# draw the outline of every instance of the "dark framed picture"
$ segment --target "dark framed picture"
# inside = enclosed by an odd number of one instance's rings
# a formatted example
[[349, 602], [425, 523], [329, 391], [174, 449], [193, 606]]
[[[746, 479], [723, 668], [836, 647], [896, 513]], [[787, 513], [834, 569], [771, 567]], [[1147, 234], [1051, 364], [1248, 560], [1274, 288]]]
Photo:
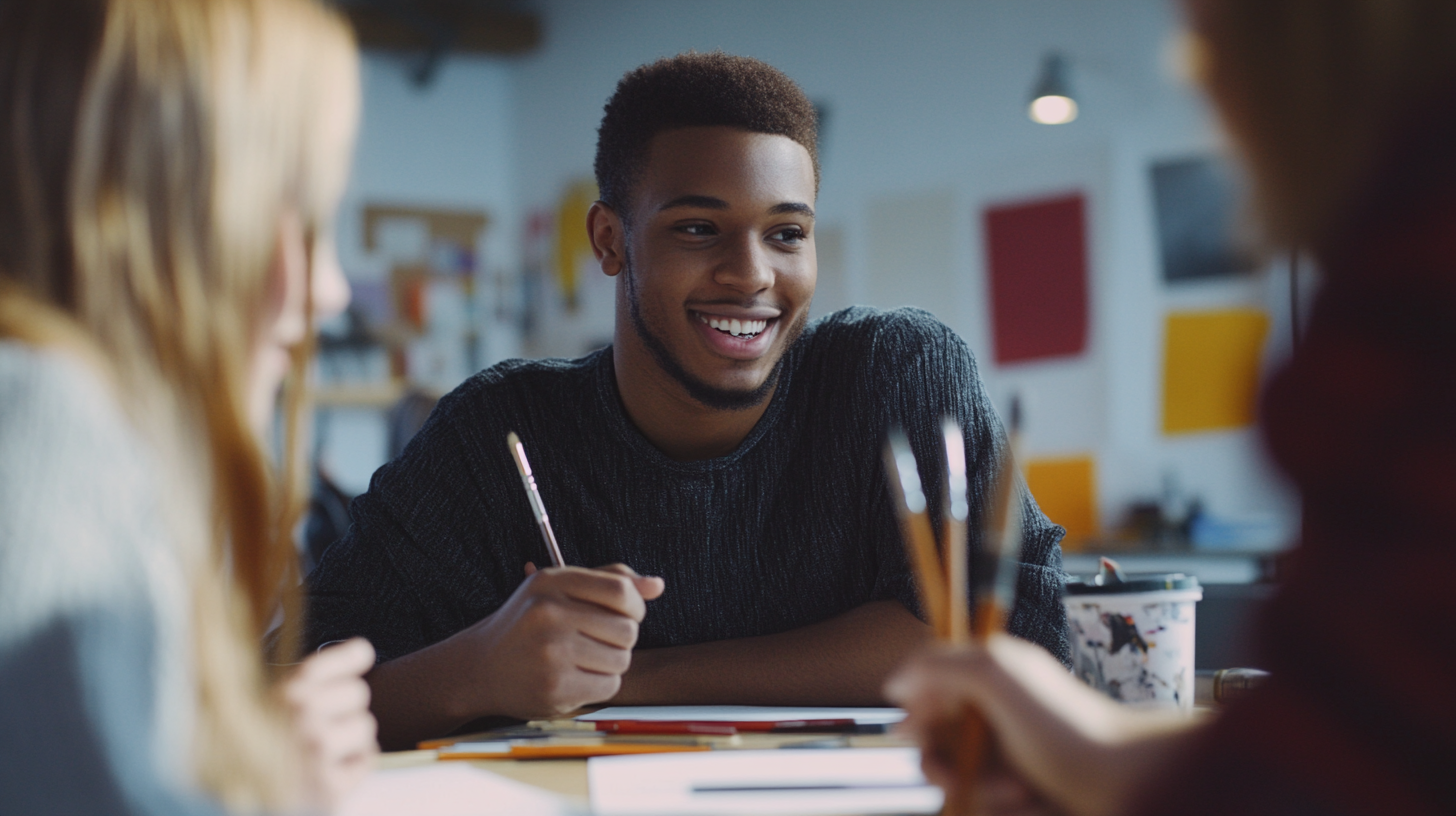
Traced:
[[1254, 265], [1248, 253], [1241, 250], [1235, 236], [1236, 213], [1240, 194], [1230, 167], [1221, 159], [1209, 155], [1157, 162], [1150, 167], [1164, 282], [1168, 283], [1245, 274], [1253, 271]]

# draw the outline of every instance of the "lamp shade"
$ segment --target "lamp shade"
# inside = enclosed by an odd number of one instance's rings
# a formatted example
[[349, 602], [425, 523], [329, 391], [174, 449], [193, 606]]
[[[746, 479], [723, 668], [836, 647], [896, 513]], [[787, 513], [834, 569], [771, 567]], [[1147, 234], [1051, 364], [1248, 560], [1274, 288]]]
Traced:
[[1044, 57], [1041, 73], [1033, 90], [1029, 107], [1029, 115], [1032, 120], [1042, 124], [1065, 124], [1077, 119], [1078, 109], [1068, 78], [1068, 62], [1062, 54], [1053, 51]]

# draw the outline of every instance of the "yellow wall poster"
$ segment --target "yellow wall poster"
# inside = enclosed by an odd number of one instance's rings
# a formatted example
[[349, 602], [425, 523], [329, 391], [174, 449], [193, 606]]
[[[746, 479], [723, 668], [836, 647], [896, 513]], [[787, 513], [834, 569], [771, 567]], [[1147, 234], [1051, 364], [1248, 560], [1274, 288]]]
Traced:
[[1165, 336], [1162, 427], [1166, 435], [1244, 427], [1254, 423], [1261, 357], [1269, 328], [1267, 313], [1255, 308], [1233, 308], [1220, 310], [1170, 313], [1166, 317]]
[[1069, 551], [1079, 550], [1083, 541], [1096, 535], [1099, 530], [1096, 492], [1095, 461], [1090, 455], [1073, 457], [1032, 459], [1026, 465], [1025, 476], [1029, 490], [1044, 513], [1053, 521], [1068, 530], [1062, 546]]

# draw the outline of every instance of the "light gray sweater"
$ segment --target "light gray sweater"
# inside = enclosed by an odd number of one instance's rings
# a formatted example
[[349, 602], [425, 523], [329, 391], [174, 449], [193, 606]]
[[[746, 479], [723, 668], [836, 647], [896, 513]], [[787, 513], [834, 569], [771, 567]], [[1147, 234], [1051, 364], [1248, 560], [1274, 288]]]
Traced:
[[155, 462], [100, 379], [72, 358], [17, 343], [0, 341], [0, 814], [186, 814], [216, 812], [215, 807], [188, 789], [185, 762], [193, 705], [188, 645], [186, 581], [175, 551], [170, 547]]

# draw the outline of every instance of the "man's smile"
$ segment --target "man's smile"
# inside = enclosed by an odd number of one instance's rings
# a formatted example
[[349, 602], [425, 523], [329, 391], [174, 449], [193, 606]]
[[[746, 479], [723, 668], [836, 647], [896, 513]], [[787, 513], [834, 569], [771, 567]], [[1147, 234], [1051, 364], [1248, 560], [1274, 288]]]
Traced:
[[718, 313], [690, 310], [694, 324], [712, 351], [725, 357], [737, 360], [752, 360], [763, 356], [772, 345], [777, 335], [778, 316], [757, 317], [752, 311], [745, 313], [736, 309], [737, 314]]

